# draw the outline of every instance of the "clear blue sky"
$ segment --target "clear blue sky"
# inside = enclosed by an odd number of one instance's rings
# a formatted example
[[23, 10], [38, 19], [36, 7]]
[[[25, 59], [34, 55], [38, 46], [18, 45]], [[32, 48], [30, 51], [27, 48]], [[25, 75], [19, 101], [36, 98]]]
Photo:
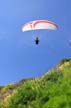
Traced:
[[[0, 85], [3, 85], [18, 81], [24, 78], [38, 77], [39, 76], [46, 72], [57, 64], [62, 58], [71, 57], [71, 48], [68, 44], [68, 40], [71, 40], [71, 1], [69, 0], [4, 0], [0, 1]], [[30, 21], [35, 20], [41, 20], [39, 19], [43, 19], [52, 21], [57, 23], [59, 27], [57, 31], [40, 30], [36, 31], [22, 32], [21, 29], [22, 25]], [[36, 44], [35, 46], [34, 39], [37, 35], [40, 39], [40, 43], [37, 47]]]

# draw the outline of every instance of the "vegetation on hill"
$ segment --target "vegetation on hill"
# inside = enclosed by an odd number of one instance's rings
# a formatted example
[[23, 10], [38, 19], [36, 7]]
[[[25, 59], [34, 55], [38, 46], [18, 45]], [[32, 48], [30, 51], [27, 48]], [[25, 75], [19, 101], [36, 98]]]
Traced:
[[44, 108], [71, 108], [71, 59], [65, 59], [61, 61], [57, 67], [48, 72], [39, 78], [26, 80], [27, 81], [23, 80], [22, 81], [16, 84], [11, 84], [4, 87], [0, 87], [0, 108], [41, 108], [39, 107]]

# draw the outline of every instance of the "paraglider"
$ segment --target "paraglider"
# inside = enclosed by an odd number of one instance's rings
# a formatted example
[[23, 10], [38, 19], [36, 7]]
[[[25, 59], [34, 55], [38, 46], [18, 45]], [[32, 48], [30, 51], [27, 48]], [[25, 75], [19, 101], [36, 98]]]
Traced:
[[[32, 21], [27, 23], [22, 26], [22, 30], [23, 32], [27, 31], [36, 30], [44, 29], [55, 30], [58, 28], [57, 24], [51, 21], [45, 20], [34, 20], [36, 21]], [[35, 41], [36, 45], [38, 45], [39, 41], [39, 38], [37, 36]]]
[[37, 36], [35, 40], [36, 45], [40, 44], [39, 43], [39, 38]]

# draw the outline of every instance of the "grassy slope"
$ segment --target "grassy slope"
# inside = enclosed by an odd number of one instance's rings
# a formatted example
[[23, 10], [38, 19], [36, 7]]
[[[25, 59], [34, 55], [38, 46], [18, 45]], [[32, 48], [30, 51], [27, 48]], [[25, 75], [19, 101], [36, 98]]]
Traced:
[[16, 84], [11, 84], [4, 87], [0, 87], [0, 108], [41, 108], [39, 107], [44, 108], [71, 108], [71, 59], [64, 59], [66, 60], [62, 60], [57, 67], [53, 69], [41, 77], [37, 79], [32, 79], [26, 80], [28, 81], [23, 80]]

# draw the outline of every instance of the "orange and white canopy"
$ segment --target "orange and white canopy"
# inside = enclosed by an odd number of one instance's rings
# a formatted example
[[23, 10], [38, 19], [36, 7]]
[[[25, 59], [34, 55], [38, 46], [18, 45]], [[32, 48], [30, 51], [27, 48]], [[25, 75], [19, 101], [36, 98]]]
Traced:
[[26, 31], [32, 30], [43, 29], [56, 30], [58, 28], [57, 24], [51, 21], [45, 20], [34, 20], [36, 21], [32, 21], [27, 23], [22, 26], [22, 30], [23, 32]]

